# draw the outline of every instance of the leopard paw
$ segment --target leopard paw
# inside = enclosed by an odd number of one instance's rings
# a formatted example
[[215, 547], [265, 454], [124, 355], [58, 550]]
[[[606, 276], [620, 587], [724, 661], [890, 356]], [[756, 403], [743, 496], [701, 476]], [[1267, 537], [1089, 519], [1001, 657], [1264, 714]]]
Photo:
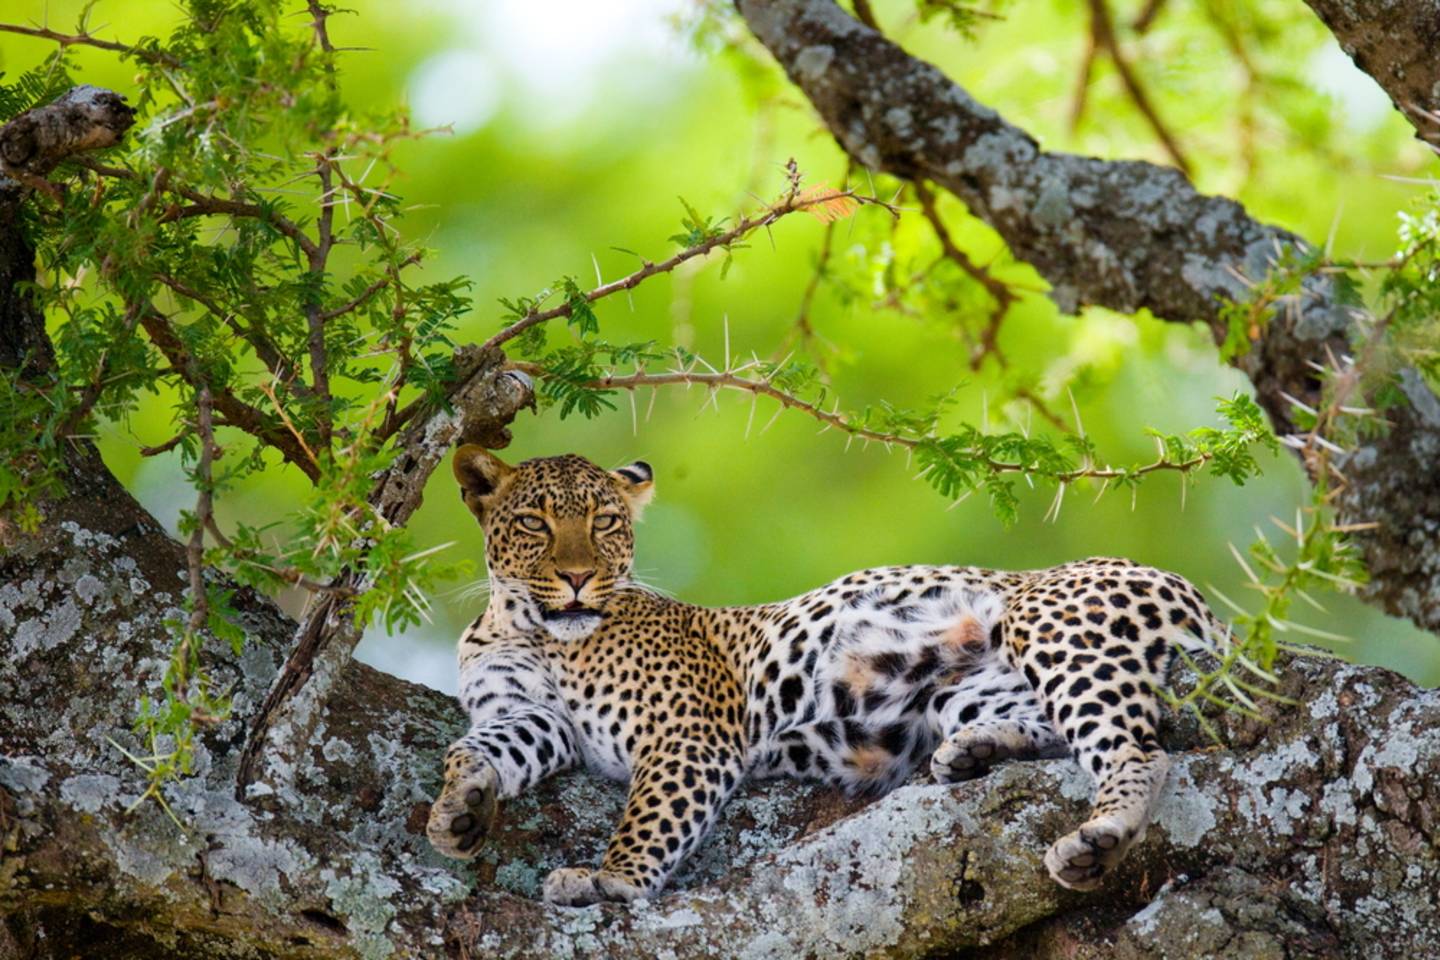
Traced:
[[440, 795], [432, 805], [427, 825], [427, 836], [432, 846], [443, 855], [459, 859], [470, 859], [478, 853], [482, 841], [493, 827], [498, 807], [498, 778], [493, 768], [482, 763], [457, 779], [447, 779]]
[[1062, 886], [1077, 890], [1092, 890], [1099, 886], [1104, 877], [1121, 861], [1136, 838], [1116, 817], [1103, 817], [1089, 821], [1078, 829], [1056, 841], [1045, 857], [1046, 867], [1053, 879]]
[[945, 739], [932, 755], [931, 771], [935, 781], [942, 783], [953, 783], [973, 779], [987, 774], [993, 766], [1011, 758], [1014, 754], [1010, 747], [997, 739], [985, 736], [969, 736], [963, 730]]
[[628, 902], [645, 896], [645, 891], [616, 874], [601, 870], [567, 867], [553, 870], [545, 879], [543, 887], [543, 899], [553, 905], [580, 907], [602, 902]]

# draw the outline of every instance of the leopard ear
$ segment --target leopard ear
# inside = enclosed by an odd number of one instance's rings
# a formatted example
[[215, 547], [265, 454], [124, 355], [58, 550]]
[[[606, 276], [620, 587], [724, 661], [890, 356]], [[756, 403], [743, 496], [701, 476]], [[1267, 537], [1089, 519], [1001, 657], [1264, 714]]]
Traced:
[[639, 520], [646, 506], [654, 496], [653, 470], [647, 462], [638, 460], [611, 472], [622, 495], [627, 501], [633, 519]]
[[513, 473], [513, 469], [483, 447], [473, 444], [466, 444], [456, 450], [451, 468], [461, 489], [462, 498], [477, 518], [483, 519], [484, 510], [504, 486]]

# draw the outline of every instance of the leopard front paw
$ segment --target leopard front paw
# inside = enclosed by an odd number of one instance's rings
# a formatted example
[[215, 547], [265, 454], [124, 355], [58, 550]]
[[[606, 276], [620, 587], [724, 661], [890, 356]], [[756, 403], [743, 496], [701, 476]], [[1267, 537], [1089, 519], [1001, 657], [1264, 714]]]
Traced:
[[427, 825], [427, 837], [434, 848], [443, 855], [459, 859], [469, 859], [478, 854], [481, 842], [489, 833], [495, 822], [498, 805], [498, 778], [493, 768], [485, 763], [454, 779], [447, 779], [440, 795], [432, 805]]
[[1138, 837], [1115, 817], [1108, 816], [1091, 820], [1078, 829], [1056, 841], [1047, 853], [1045, 863], [1048, 871], [1057, 883], [1071, 889], [1086, 891], [1096, 889], [1105, 877], [1122, 859]]
[[545, 879], [543, 887], [543, 899], [553, 905], [580, 907], [602, 902], [628, 902], [645, 897], [647, 892], [616, 874], [602, 870], [567, 867], [553, 870]]

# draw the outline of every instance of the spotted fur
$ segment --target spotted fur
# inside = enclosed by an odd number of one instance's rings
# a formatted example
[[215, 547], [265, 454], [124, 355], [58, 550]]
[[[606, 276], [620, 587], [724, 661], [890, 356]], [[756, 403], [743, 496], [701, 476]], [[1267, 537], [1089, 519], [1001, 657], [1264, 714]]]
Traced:
[[1194, 588], [1179, 576], [1118, 559], [1096, 558], [1038, 571], [1008, 572], [956, 566], [904, 566], [861, 571], [788, 601], [751, 607], [705, 608], [673, 601], [633, 582], [633, 524], [653, 490], [652, 470], [644, 462], [608, 472], [573, 454], [506, 465], [479, 447], [467, 446], [454, 459], [462, 496], [483, 525], [492, 592], [488, 607], [459, 640], [460, 696], [472, 727], [446, 754], [444, 787], [429, 817], [428, 836], [438, 851], [459, 858], [475, 856], [496, 815], [497, 802], [577, 763], [630, 784], [627, 804], [600, 866], [553, 871], [543, 887], [547, 901], [570, 905], [653, 896], [710, 830], [727, 798], [745, 777], [815, 778], [856, 792], [889, 790], [925, 762], [942, 783], [974, 778], [1005, 760], [1071, 755], [1096, 778], [1096, 801], [1089, 820], [1051, 846], [1045, 864], [1063, 886], [1091, 889], [1143, 835], [1169, 763], [1156, 738], [1157, 696], [1177, 648], [1211, 649], [1223, 632]]

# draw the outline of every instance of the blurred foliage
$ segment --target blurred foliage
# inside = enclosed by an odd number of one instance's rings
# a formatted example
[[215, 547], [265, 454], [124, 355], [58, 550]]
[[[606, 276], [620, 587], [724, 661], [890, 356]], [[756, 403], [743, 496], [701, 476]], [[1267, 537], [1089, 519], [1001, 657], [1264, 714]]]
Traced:
[[[106, 389], [94, 426], [109, 464], [154, 512], [184, 535], [195, 444], [141, 458], [179, 429], [173, 410], [194, 401], [152, 360], [115, 354], [127, 324], [124, 306], [93, 293], [96, 262], [113, 253], [148, 277], [161, 272], [281, 337], [280, 355], [304, 366], [308, 343], [302, 303], [345, 304], [406, 260], [403, 323], [390, 317], [396, 297], [378, 298], [336, 327], [335, 395], [327, 409], [283, 393], [275, 403], [298, 418], [362, 432], [379, 379], [392, 375], [402, 329], [417, 331], [409, 390], [445, 382], [450, 343], [480, 342], [544, 304], [570, 304], [567, 320], [535, 327], [512, 346], [547, 373], [540, 390], [553, 409], [516, 423], [512, 459], [576, 450], [607, 466], [643, 456], [655, 464], [661, 495], [640, 533], [639, 573], [688, 601], [738, 604], [784, 597], [861, 566], [909, 561], [1040, 567], [1091, 554], [1119, 554], [1175, 570], [1244, 608], [1245, 626], [1265, 622], [1291, 570], [1338, 546], [1314, 516], [1245, 569], [1227, 545], [1259, 542], [1251, 529], [1310, 501], [1295, 459], [1256, 447], [1244, 378], [1222, 365], [1207, 331], [1096, 310], [1066, 318], [1043, 297], [1044, 282], [955, 201], [941, 196], [935, 210], [960, 258], [948, 253], [916, 194], [852, 168], [726, 5], [629, 1], [599, 18], [584, 5], [440, 2], [418, 7], [364, 2], [330, 20], [342, 85], [333, 95], [301, 4], [212, 4], [269, 20], [237, 21], [236, 56], [179, 93], [169, 71], [95, 50], [0, 34], [0, 62], [16, 103], [41, 101], [66, 72], [125, 93], [150, 113], [131, 141], [137, 164], [169, 166], [197, 185], [232, 188], [237, 164], [256, 199], [313, 228], [317, 190], [293, 179], [327, 143], [342, 150], [342, 168], [381, 191], [371, 212], [404, 225], [393, 235], [347, 204], [334, 270], [318, 289], [297, 279], [297, 253], [261, 219], [240, 231], [137, 234], [71, 192], [76, 241], [45, 252], [58, 274], [84, 282], [52, 284], [53, 336], [75, 370], [96, 370], [103, 349], [136, 375]], [[1113, 8], [1118, 48], [1203, 189], [1236, 196], [1256, 215], [1323, 244], [1324, 263], [1384, 262], [1394, 250], [1398, 211], [1411, 234], [1433, 232], [1434, 207], [1408, 179], [1434, 176], [1434, 162], [1299, 1], [1168, 3], [1140, 30], [1141, 3]], [[1091, 5], [1071, 0], [965, 5], [898, 0], [873, 6], [887, 32], [1055, 149], [1166, 162], [1169, 154], [1125, 87], [1113, 56], [1092, 56]], [[296, 576], [319, 580], [355, 557], [309, 550], [386, 452], [335, 445], [320, 485], [237, 436], [219, 466], [215, 515], [234, 543], [231, 569], [299, 604]], [[378, 664], [452, 686], [451, 641], [479, 611], [434, 562], [417, 601], [403, 560], [459, 538], [466, 546], [421, 559], [480, 557], [480, 539], [442, 474], [389, 556], [391, 625], [361, 649]], [[722, 232], [791, 188], [783, 164], [793, 156], [808, 186], [894, 201], [903, 214], [863, 208], [831, 222], [789, 217], [729, 248], [594, 304], [583, 293]], [[1294, 613], [1294, 622], [1348, 638], [1343, 654], [1440, 683], [1440, 644], [1340, 595]], [[724, 371], [772, 386], [877, 437], [814, 421], [746, 388], [604, 388], [595, 382], [639, 370]], [[1422, 257], [1400, 264], [1414, 279], [1390, 341], [1434, 374], [1436, 341]], [[91, 29], [127, 42], [174, 35], [181, 18], [172, 4], [125, 4], [123, 20], [103, 2], [91, 13]], [[1208, 468], [1246, 483], [1160, 470], [1139, 489], [1122, 477], [1045, 483], [1077, 467], [1192, 461], [1202, 449], [1220, 453]], [[0, 19], [71, 27], [79, 4], [23, 2]], [[196, 106], [237, 100], [265, 107], [224, 122], [238, 138], [206, 137], [219, 111], [182, 114], [184, 96]], [[254, 357], [215, 349], [198, 358], [223, 379], [262, 371]], [[1044, 466], [1008, 480], [974, 470], [974, 451]], [[166, 304], [213, 328], [215, 312], [172, 289]], [[1239, 352], [1266, 304], [1248, 301], [1229, 349]], [[1354, 270], [1357, 299], [1382, 303], [1381, 275]], [[912, 479], [921, 472], [948, 497], [979, 487], [987, 496], [953, 504]], [[26, 410], [25, 417], [60, 430], [67, 409]], [[139, 204], [150, 185], [138, 180], [105, 202]], [[453, 120], [462, 133], [415, 138], [410, 131]], [[267, 70], [304, 80], [267, 89]], [[200, 326], [198, 341], [216, 343], [224, 332]], [[0, 494], [24, 503], [16, 478]]]

